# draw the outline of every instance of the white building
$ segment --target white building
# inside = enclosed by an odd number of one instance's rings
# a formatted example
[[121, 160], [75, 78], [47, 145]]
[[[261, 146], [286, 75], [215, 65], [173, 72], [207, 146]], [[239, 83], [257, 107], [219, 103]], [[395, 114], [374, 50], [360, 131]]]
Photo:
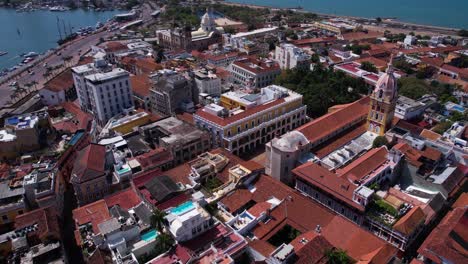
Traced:
[[73, 68], [73, 72], [74, 80], [81, 108], [93, 114], [100, 125], [103, 125], [112, 117], [123, 112], [123, 110], [133, 107], [133, 96], [131, 86], [129, 80], [129, 73], [123, 69], [117, 68], [109, 70], [105, 65], [98, 63], [84, 65]]
[[286, 43], [282, 43], [278, 46], [276, 46], [275, 53], [275, 60], [278, 62], [281, 69], [292, 69], [297, 67], [305, 69], [309, 67], [310, 63], [311, 56], [306, 53], [300, 48], [292, 44]]
[[271, 60], [266, 60], [254, 59], [244, 58], [246, 59], [238, 60], [231, 64], [230, 69], [231, 74], [235, 83], [245, 86], [253, 88], [261, 88], [273, 84], [275, 79], [281, 72], [279, 65], [275, 62]]
[[169, 230], [174, 237], [176, 241], [180, 242], [189, 240], [203, 233], [212, 227], [214, 223], [209, 214], [201, 207], [198, 204], [191, 201], [188, 201], [184, 203], [172, 208], [168, 210], [168, 214], [166, 218], [169, 223]]
[[216, 76], [217, 75], [213, 73], [206, 70], [195, 71], [195, 83], [198, 90], [199, 94], [202, 93], [208, 94], [212, 96], [220, 96], [222, 88], [221, 87], [221, 79]]
[[410, 46], [416, 44], [417, 40], [418, 39], [414, 36], [412, 35], [407, 35], [404, 40], [404, 44], [407, 46]]
[[429, 96], [425, 96], [418, 100], [414, 100], [410, 98], [403, 96], [399, 96], [397, 102], [395, 112], [395, 116], [401, 119], [410, 120], [422, 115], [426, 109], [432, 105], [437, 100]]

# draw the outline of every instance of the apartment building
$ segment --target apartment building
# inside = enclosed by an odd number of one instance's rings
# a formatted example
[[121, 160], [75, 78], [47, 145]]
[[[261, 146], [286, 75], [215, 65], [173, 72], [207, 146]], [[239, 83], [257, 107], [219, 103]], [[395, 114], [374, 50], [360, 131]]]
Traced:
[[111, 117], [121, 113], [126, 109], [133, 107], [133, 96], [128, 72], [119, 68], [111, 69], [102, 61], [97, 61], [94, 63], [78, 66], [72, 69], [75, 83], [81, 108], [93, 114], [100, 125], [104, 125]]
[[275, 60], [279, 65], [281, 69], [292, 69], [298, 67], [298, 68], [307, 69], [310, 65], [311, 56], [306, 53], [300, 48], [292, 44], [286, 43], [282, 43], [275, 48]]
[[222, 95], [219, 105], [213, 104], [208, 105], [194, 113], [194, 119], [195, 123], [199, 128], [206, 129], [210, 132], [214, 147], [223, 147], [236, 155], [242, 153], [252, 150], [259, 146], [268, 142], [275, 137], [283, 134], [303, 124], [306, 120], [306, 107], [302, 101], [302, 95], [299, 94], [280, 86], [272, 85], [261, 89], [260, 93], [254, 94], [249, 94], [241, 91], [229, 92]]
[[230, 67], [230, 71], [233, 77], [234, 82], [243, 86], [254, 88], [261, 88], [273, 84], [275, 79], [281, 72], [279, 65], [275, 62], [271, 60], [265, 60], [257, 59], [245, 58], [239, 60], [232, 63]]

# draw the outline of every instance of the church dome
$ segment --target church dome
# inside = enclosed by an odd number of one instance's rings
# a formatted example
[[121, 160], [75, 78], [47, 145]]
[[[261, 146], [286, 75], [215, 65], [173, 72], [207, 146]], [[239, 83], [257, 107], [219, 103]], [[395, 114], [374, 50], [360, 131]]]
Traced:
[[207, 8], [206, 13], [202, 16], [201, 21], [201, 28], [206, 31], [213, 31], [215, 28], [216, 27], [213, 14], [211, 9]]
[[397, 93], [397, 80], [395, 76], [394, 75], [394, 70], [392, 65], [392, 61], [388, 65], [386, 72], [381, 76], [380, 77], [377, 82], [375, 88], [373, 92], [374, 96], [379, 99], [385, 99], [389, 101], [391, 101], [396, 97]]

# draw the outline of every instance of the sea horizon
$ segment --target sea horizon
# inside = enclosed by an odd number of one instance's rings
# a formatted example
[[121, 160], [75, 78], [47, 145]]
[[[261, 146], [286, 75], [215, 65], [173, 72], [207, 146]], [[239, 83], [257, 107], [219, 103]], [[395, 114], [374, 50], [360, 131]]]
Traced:
[[443, 2], [436, 0], [415, 0], [411, 1], [399, 0], [389, 1], [367, 0], [352, 1], [346, 0], [315, 0], [311, 1], [297, 0], [291, 0], [287, 1], [281, 0], [225, 0], [227, 2], [265, 6], [270, 6], [276, 8], [292, 8], [300, 6], [303, 10], [315, 13], [326, 14], [341, 16], [347, 16], [369, 18], [375, 18], [379, 17], [386, 18], [394, 18], [399, 21], [416, 24], [462, 29], [468, 28], [468, 17], [466, 14], [468, 11], [468, 1], [460, 0], [448, 0]]

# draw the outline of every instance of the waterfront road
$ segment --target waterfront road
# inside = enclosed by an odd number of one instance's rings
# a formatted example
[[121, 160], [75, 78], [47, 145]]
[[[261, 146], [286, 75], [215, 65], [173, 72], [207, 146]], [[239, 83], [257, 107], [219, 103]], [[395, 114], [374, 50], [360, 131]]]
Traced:
[[[6, 76], [0, 78], [0, 108], [7, 107], [12, 101], [14, 102], [18, 100], [18, 98], [12, 99], [10, 95], [14, 94], [15, 88], [8, 85], [16, 80], [18, 87], [27, 88], [26, 85], [36, 83], [35, 87], [39, 89], [48, 81], [44, 75], [47, 71], [47, 67], [53, 67], [63, 65], [67, 66], [76, 64], [79, 60], [80, 56], [88, 52], [91, 46], [98, 44], [101, 38], [106, 39], [116, 32], [109, 32], [104, 29], [108, 27], [103, 27], [101, 30], [86, 36], [81, 36], [37, 58], [29, 64], [34, 65], [28, 69], [35, 74], [30, 74], [26, 68], [16, 70], [19, 72], [12, 80], [4, 81]], [[140, 8], [141, 14], [140, 19], [144, 20], [144, 24], [150, 24], [152, 19], [151, 15], [152, 7], [145, 4]], [[63, 58], [71, 58], [69, 61], [65, 62]]]
[[28, 69], [34, 74], [31, 74], [25, 69], [14, 78], [0, 85], [0, 106], [5, 107], [8, 102], [12, 100], [10, 96], [14, 93], [14, 88], [8, 85], [15, 80], [18, 84], [18, 87], [27, 88], [24, 86], [35, 82], [38, 88], [43, 86], [46, 81], [44, 75], [47, 71], [47, 67], [53, 67], [64, 64], [64, 58], [70, 57], [72, 59], [66, 63], [75, 64], [79, 59], [80, 55], [86, 52], [93, 45], [95, 45], [99, 42], [100, 38], [104, 38], [111, 33], [104, 30], [85, 36], [81, 36], [74, 40], [54, 50], [53, 53], [47, 54], [37, 58], [30, 63], [35, 65]]

